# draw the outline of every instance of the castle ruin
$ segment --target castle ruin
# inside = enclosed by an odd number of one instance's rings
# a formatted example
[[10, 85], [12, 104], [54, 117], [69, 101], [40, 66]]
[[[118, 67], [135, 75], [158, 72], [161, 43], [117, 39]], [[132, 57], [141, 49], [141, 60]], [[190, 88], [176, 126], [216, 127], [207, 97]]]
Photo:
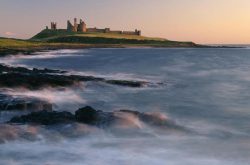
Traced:
[[52, 30], [56, 30], [57, 28], [57, 23], [55, 22], [51, 22], [51, 28]]
[[[96, 28], [87, 28], [87, 26], [85, 22], [80, 19], [80, 23], [78, 25], [77, 20], [77, 18], [74, 18], [74, 24], [71, 23], [69, 19], [67, 22], [67, 31], [70, 32], [79, 32], [86, 33], [84, 32], [95, 33], [104, 33], [119, 34], [132, 35], [136, 35], [141, 36], [141, 31], [136, 29], [135, 31], [126, 31], [116, 30], [112, 30], [109, 28], [100, 29], [95, 27]], [[57, 28], [57, 23], [55, 22], [51, 22], [51, 30], [56, 30]]]
[[72, 32], [87, 32], [87, 30], [85, 22], [82, 21], [82, 19], [80, 19], [80, 23], [78, 25], [77, 20], [75, 17], [74, 22], [73, 26], [69, 20], [67, 22], [67, 31]]

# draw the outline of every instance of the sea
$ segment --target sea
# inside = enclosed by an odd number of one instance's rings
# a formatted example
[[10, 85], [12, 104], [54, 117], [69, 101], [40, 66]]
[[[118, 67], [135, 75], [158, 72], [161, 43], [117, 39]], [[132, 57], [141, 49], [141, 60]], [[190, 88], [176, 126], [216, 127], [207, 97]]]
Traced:
[[120, 80], [145, 81], [150, 82], [150, 85], [139, 88], [135, 88], [112, 85], [101, 82], [85, 82], [80, 86], [60, 89], [49, 87], [36, 91], [25, 89], [5, 89], [1, 91], [14, 96], [30, 96], [49, 100], [53, 105], [53, 109], [57, 111], [68, 111], [73, 113], [78, 109], [87, 105], [106, 112], [110, 112], [124, 109], [137, 111], [149, 114], [158, 114], [163, 118], [171, 121], [188, 131], [164, 127], [152, 127], [141, 121], [132, 117], [114, 129], [99, 128], [82, 124], [76, 125], [45, 126], [31, 125], [9, 125], [5, 123], [14, 112], [0, 112], [0, 137], [0, 165], [250, 165], [250, 49], [246, 48], [116, 48], [94, 48], [92, 49], [66, 50], [56, 50], [45, 52], [39, 52], [34, 55], [19, 55], [0, 58], [0, 63], [13, 66], [21, 66], [29, 68], [44, 68], [64, 70], [70, 74], [85, 75]]

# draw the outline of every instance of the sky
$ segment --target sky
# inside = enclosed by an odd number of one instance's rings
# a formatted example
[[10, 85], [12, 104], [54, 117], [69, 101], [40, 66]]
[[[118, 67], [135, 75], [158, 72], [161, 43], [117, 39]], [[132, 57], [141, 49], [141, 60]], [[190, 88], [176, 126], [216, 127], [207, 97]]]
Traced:
[[53, 21], [57, 22], [59, 28], [66, 28], [66, 23], [69, 19], [73, 21], [73, 17], [82, 18], [86, 23], [88, 27], [101, 27], [99, 28], [109, 27], [114, 30], [128, 30], [141, 29], [144, 36], [159, 37], [166, 38], [170, 40], [187, 41], [191, 41], [203, 44], [250, 44], [250, 0], [0, 0], [0, 37], [6, 37], [21, 38], [26, 39], [31, 37], [43, 29]]

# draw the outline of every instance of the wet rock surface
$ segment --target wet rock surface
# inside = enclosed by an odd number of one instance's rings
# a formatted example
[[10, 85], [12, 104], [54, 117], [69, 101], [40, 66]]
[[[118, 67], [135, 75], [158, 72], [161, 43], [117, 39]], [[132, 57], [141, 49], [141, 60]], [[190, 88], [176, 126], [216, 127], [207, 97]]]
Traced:
[[67, 72], [65, 71], [46, 69], [38, 69], [34, 68], [33, 70], [22, 67], [12, 67], [0, 64], [0, 87], [23, 87], [34, 90], [49, 86], [54, 87], [59, 87], [72, 86], [77, 84], [81, 82], [93, 81], [96, 82], [102, 82], [110, 84], [115, 85], [130, 87], [138, 87], [136, 88], [142, 87], [149, 82], [139, 81], [117, 80], [107, 80], [103, 78], [91, 76], [71, 75], [66, 75]]
[[0, 95], [0, 111], [7, 111], [16, 110], [20, 111], [27, 110], [34, 110], [39, 111], [43, 110], [52, 111], [52, 104], [47, 101], [32, 97], [15, 97], [7, 95], [1, 94]]
[[170, 129], [175, 130], [186, 130], [177, 124], [173, 121], [159, 114], [147, 113], [142, 113], [137, 111], [127, 110], [122, 110], [110, 112], [105, 112], [100, 110], [96, 110], [89, 106], [86, 107], [78, 109], [74, 114], [64, 111], [66, 112], [47, 111], [33, 112], [27, 115], [13, 117], [8, 123], [23, 124], [27, 124], [50, 125], [60, 124], [75, 123], [80, 123], [99, 127], [104, 128], [116, 126], [122, 126], [133, 128], [140, 128], [140, 125], [147, 124], [145, 125], [153, 126]]
[[93, 109], [92, 107], [86, 106], [86, 107], [78, 109], [74, 114], [65, 111], [61, 112], [53, 111], [47, 111], [45, 110], [37, 112], [33, 112], [27, 115], [25, 115], [14, 117], [8, 122], [10, 123], [27, 124], [31, 123], [32, 124], [50, 125], [59, 124], [65, 124], [69, 122], [77, 122], [86, 124], [91, 125], [97, 125], [95, 126], [106, 125], [111, 124], [112, 121], [114, 121], [114, 117], [113, 113], [109, 112], [105, 112], [98, 110]]
[[11, 73], [65, 73], [65, 71], [55, 70], [44, 68], [46, 69], [40, 69], [34, 68], [31, 70], [32, 69], [28, 69], [24, 67], [13, 67], [7, 66], [3, 64], [0, 64], [0, 73], [6, 72]]
[[75, 121], [74, 115], [69, 112], [64, 112], [48, 111], [44, 111], [46, 110], [38, 112], [33, 112], [27, 115], [25, 115], [18, 117], [13, 117], [10, 121], [10, 123], [31, 123], [44, 125], [48, 125], [59, 124], [64, 123], [64, 124]]
[[86, 106], [86, 107], [78, 109], [75, 113], [75, 117], [76, 121], [81, 123], [93, 125], [102, 126], [109, 126], [115, 121], [115, 117], [113, 112], [105, 112], [100, 110], [96, 110], [89, 106]]

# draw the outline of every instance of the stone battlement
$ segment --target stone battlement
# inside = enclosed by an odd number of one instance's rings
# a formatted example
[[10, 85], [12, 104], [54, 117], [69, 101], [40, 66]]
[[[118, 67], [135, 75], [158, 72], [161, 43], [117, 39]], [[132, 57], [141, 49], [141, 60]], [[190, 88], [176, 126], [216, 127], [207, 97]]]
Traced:
[[[71, 23], [69, 19], [67, 22], [67, 31], [72, 32], [92, 32], [105, 33], [118, 34], [135, 35], [141, 36], [141, 31], [136, 29], [135, 31], [126, 31], [114, 30], [110, 30], [110, 28], [108, 28], [100, 29], [95, 27], [93, 28], [87, 28], [87, 26], [85, 22], [80, 19], [80, 23], [78, 25], [77, 20], [75, 17], [74, 22], [74, 24]], [[51, 22], [51, 28], [52, 30], [56, 30], [57, 28], [57, 23], [55, 22]]]

